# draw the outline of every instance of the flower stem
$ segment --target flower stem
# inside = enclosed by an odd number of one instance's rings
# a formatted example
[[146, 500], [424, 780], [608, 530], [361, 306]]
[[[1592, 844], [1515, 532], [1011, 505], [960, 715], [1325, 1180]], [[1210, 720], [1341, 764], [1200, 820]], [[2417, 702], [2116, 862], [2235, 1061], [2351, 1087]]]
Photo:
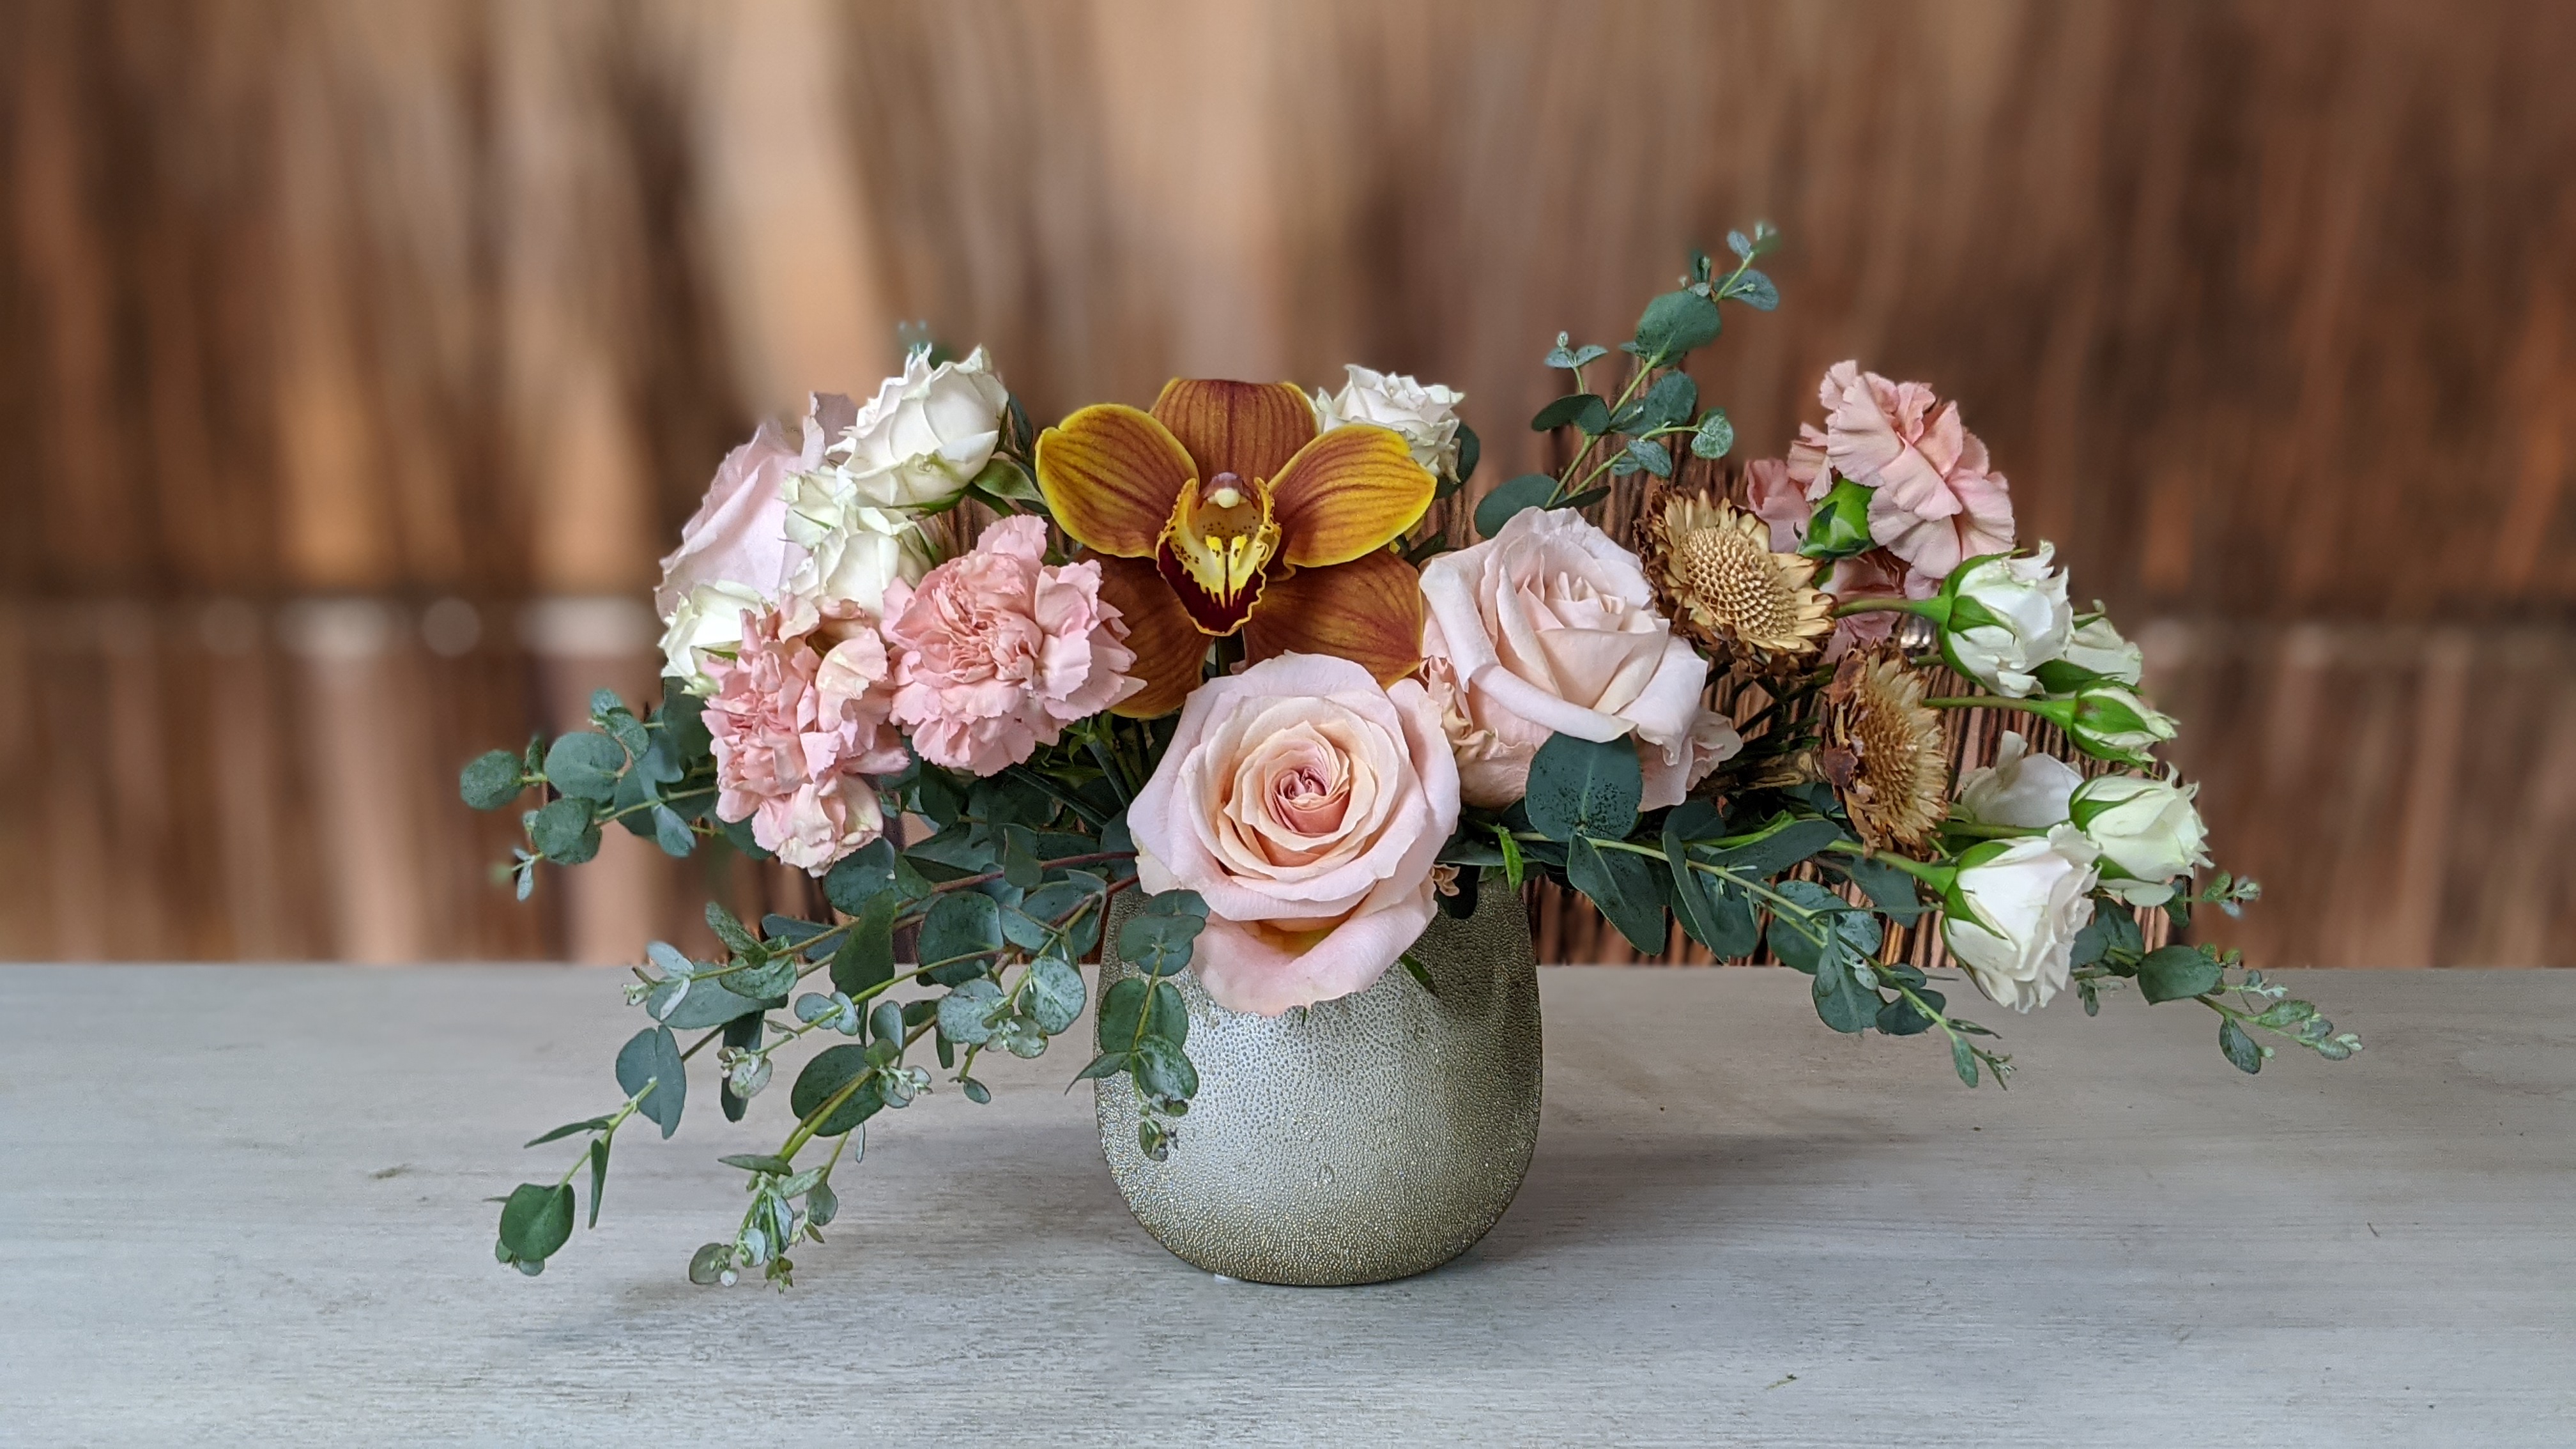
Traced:
[[1891, 597], [1859, 597], [1843, 601], [1833, 611], [1835, 618], [1869, 612], [1900, 612], [1941, 622], [1946, 616], [1936, 601]]

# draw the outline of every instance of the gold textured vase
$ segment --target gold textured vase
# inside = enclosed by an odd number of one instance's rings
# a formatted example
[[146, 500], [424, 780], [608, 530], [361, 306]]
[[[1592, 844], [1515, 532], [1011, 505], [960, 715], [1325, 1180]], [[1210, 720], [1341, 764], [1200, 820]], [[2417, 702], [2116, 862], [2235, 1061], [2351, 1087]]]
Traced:
[[[1437, 994], [1398, 965], [1363, 992], [1266, 1019], [1216, 1007], [1189, 972], [1176, 979], [1191, 1018], [1186, 1046], [1200, 1086], [1162, 1162], [1139, 1149], [1136, 1093], [1125, 1074], [1095, 1083], [1096, 1109], [1104, 1157], [1134, 1217], [1163, 1247], [1195, 1266], [1230, 1278], [1297, 1286], [1353, 1286], [1418, 1274], [1450, 1261], [1483, 1237], [1512, 1202], [1536, 1142], [1541, 1100], [1541, 1036], [1534, 948], [1522, 901], [1494, 875], [1469, 918], [1440, 915], [1411, 949]], [[1114, 953], [1117, 929], [1135, 908], [1126, 896], [1114, 903], [1103, 954], [1101, 990], [1130, 972]]]

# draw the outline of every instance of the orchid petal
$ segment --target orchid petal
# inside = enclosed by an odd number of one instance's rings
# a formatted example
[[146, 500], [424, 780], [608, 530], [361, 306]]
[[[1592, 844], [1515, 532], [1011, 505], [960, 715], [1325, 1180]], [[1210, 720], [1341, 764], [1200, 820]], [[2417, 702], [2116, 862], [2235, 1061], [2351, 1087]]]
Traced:
[[1354, 424], [1333, 429], [1305, 446], [1271, 481], [1273, 515], [1281, 528], [1281, 560], [1299, 568], [1344, 564], [1381, 548], [1413, 526], [1432, 502], [1437, 480], [1415, 460], [1402, 435], [1374, 425]]
[[1083, 408], [1040, 435], [1035, 450], [1035, 477], [1052, 516], [1066, 534], [1098, 553], [1126, 559], [1151, 556], [1182, 488], [1197, 474], [1190, 455], [1178, 439], [1152, 416], [1125, 405], [1103, 404]]
[[1262, 384], [1216, 380], [1174, 379], [1167, 383], [1151, 410], [1153, 418], [1169, 430], [1196, 463], [1200, 480], [1212, 488], [1219, 474], [1232, 473], [1243, 480], [1272, 480], [1318, 433], [1313, 407], [1296, 385], [1285, 383]]
[[1149, 561], [1093, 555], [1101, 570], [1100, 597], [1120, 610], [1129, 631], [1123, 643], [1136, 655], [1130, 674], [1144, 683], [1144, 688], [1113, 705], [1111, 713], [1134, 718], [1152, 718], [1172, 712], [1198, 687], [1208, 640]]
[[1254, 663], [1284, 653], [1318, 654], [1347, 659], [1365, 666], [1381, 684], [1389, 684], [1411, 672], [1420, 662], [1424, 603], [1416, 570], [1382, 549], [1343, 564], [1298, 570], [1271, 579], [1245, 630], [1246, 658]]

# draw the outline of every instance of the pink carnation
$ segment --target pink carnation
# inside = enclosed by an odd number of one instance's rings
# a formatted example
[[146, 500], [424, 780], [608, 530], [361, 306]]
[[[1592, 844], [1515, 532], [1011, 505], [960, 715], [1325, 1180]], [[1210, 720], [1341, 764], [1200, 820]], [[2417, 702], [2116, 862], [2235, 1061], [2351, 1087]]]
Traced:
[[[1829, 412], [1823, 433], [1802, 427], [1800, 448], [1791, 450], [1793, 473], [1820, 449], [1832, 472], [1874, 489], [1870, 511], [1871, 536], [1910, 566], [1909, 593], [1919, 578], [1936, 585], [1967, 558], [2009, 550], [2014, 540], [2014, 522], [2007, 481], [1991, 469], [1985, 445], [1960, 424], [1956, 403], [1941, 405], [1928, 385], [1895, 382], [1844, 361], [1830, 368], [1819, 386], [1819, 397]], [[1820, 497], [1830, 480], [1818, 469], [1809, 494]]]
[[1047, 567], [1045, 523], [1022, 515], [990, 524], [973, 550], [933, 569], [914, 587], [896, 581], [886, 586], [884, 637], [897, 656], [892, 719], [911, 730], [916, 751], [928, 762], [986, 777], [1027, 759], [1039, 746], [1057, 743], [1064, 725], [1101, 712], [1144, 687], [1128, 674], [1136, 658], [1124, 643], [1129, 628], [1117, 608], [1100, 597], [1100, 566], [1094, 561]]
[[890, 672], [883, 642], [862, 622], [826, 618], [812, 633], [781, 636], [777, 610], [744, 611], [742, 641], [734, 658], [710, 655], [708, 672], [716, 687], [703, 712], [718, 768], [717, 815], [727, 821], [751, 820], [756, 841], [784, 862], [816, 874], [882, 835], [883, 817], [875, 792], [864, 776], [899, 772], [909, 760], [888, 722]]
[[1804, 480], [1793, 476], [1789, 463], [1778, 459], [1758, 459], [1747, 463], [1745, 477], [1746, 500], [1750, 510], [1768, 524], [1771, 550], [1778, 553], [1794, 553], [1803, 542], [1813, 511]]

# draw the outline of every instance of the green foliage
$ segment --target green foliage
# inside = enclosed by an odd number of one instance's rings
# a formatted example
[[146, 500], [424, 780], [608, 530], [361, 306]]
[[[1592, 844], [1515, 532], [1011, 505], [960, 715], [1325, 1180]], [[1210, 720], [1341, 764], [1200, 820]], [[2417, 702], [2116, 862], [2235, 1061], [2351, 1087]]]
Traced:
[[579, 732], [558, 737], [546, 755], [544, 771], [550, 783], [564, 796], [601, 804], [610, 803], [617, 794], [619, 783], [629, 761], [627, 750], [618, 740], [602, 734]]
[[568, 1183], [555, 1185], [521, 1184], [509, 1195], [500, 1215], [499, 1244], [501, 1259], [531, 1274], [542, 1270], [542, 1264], [569, 1240], [575, 1221], [575, 1193]]
[[460, 793], [465, 803], [479, 811], [498, 810], [517, 797], [525, 787], [520, 758], [512, 752], [495, 750], [479, 756], [464, 767], [460, 774]]
[[926, 978], [941, 985], [955, 985], [985, 972], [984, 958], [1001, 951], [1005, 943], [1001, 929], [999, 904], [990, 897], [966, 890], [941, 895], [928, 913], [919, 931], [919, 956], [924, 964], [934, 966]]
[[1545, 506], [1556, 494], [1557, 480], [1550, 475], [1533, 473], [1521, 475], [1499, 485], [1478, 502], [1474, 511], [1475, 526], [1482, 537], [1489, 539], [1497, 535], [1513, 516], [1529, 508]]
[[1174, 975], [1186, 967], [1192, 958], [1195, 940], [1205, 925], [1208, 907], [1195, 891], [1176, 890], [1145, 898], [1142, 909], [1127, 920], [1120, 930], [1118, 947], [1121, 958], [1136, 970], [1157, 978]]
[[1728, 416], [1721, 409], [1711, 408], [1700, 420], [1690, 440], [1690, 451], [1699, 458], [1712, 460], [1724, 457], [1734, 446], [1735, 430]]
[[1806, 536], [1797, 552], [1805, 557], [1825, 562], [1853, 556], [1876, 546], [1870, 531], [1868, 511], [1872, 490], [1849, 480], [1840, 480], [1817, 504], [1810, 519]]
[[815, 1137], [837, 1137], [860, 1125], [885, 1105], [867, 1049], [857, 1045], [840, 1045], [825, 1049], [807, 1062], [790, 1091], [790, 1107], [800, 1121], [809, 1118], [855, 1080], [865, 1079], [832, 1112], [815, 1126]]
[[2155, 1003], [2192, 998], [2217, 989], [2222, 981], [2222, 969], [2218, 961], [2201, 950], [2188, 946], [2167, 946], [2145, 956], [2136, 969], [2140, 994], [2148, 1002]]
[[1793, 817], [1782, 814], [1738, 844], [1709, 851], [1705, 858], [1715, 865], [1756, 878], [1770, 877], [1818, 854], [1844, 834], [1835, 821]]
[[1579, 834], [1599, 840], [1622, 840], [1635, 828], [1642, 791], [1642, 776], [1633, 739], [1624, 736], [1605, 742], [1590, 741], [1559, 733], [1542, 744], [1533, 758], [1524, 806], [1532, 828], [1553, 841], [1570, 842]]
[[1531, 431], [1545, 433], [1571, 424], [1589, 436], [1599, 436], [1609, 431], [1611, 415], [1608, 403], [1593, 393], [1577, 393], [1558, 398], [1543, 407], [1531, 418]]
[[1711, 342], [1720, 334], [1722, 323], [1716, 302], [1691, 290], [1682, 290], [1659, 295], [1649, 303], [1641, 317], [1633, 341], [1623, 347], [1651, 366], [1659, 366]]
[[685, 1066], [674, 1036], [666, 1025], [640, 1030], [619, 1052], [615, 1066], [616, 1081], [630, 1099], [637, 1099], [637, 1111], [659, 1125], [664, 1139], [672, 1135], [681, 1119], [687, 1088]]
[[579, 864], [592, 858], [598, 850], [601, 837], [588, 803], [568, 797], [550, 802], [528, 816], [527, 829], [530, 842], [540, 857], [554, 863], [565, 865]]
[[878, 897], [894, 888], [895, 848], [889, 839], [881, 838], [835, 863], [824, 877], [824, 896], [835, 910], [850, 916], [861, 916]]
[[2221, 1017], [2218, 1037], [2220, 1050], [2229, 1063], [2244, 1073], [2255, 1074], [2260, 1071], [2263, 1060], [2263, 1051], [2233, 1018]]
[[1569, 883], [1592, 900], [1638, 951], [1657, 956], [1666, 949], [1666, 895], [1650, 858], [1626, 850], [1604, 847], [1589, 835], [1578, 835], [1569, 842], [1566, 867]]
[[1022, 989], [1024, 1009], [1040, 1030], [1051, 1036], [1069, 1029], [1081, 1013], [1087, 997], [1086, 986], [1080, 970], [1063, 957], [1043, 953], [1032, 962]]

